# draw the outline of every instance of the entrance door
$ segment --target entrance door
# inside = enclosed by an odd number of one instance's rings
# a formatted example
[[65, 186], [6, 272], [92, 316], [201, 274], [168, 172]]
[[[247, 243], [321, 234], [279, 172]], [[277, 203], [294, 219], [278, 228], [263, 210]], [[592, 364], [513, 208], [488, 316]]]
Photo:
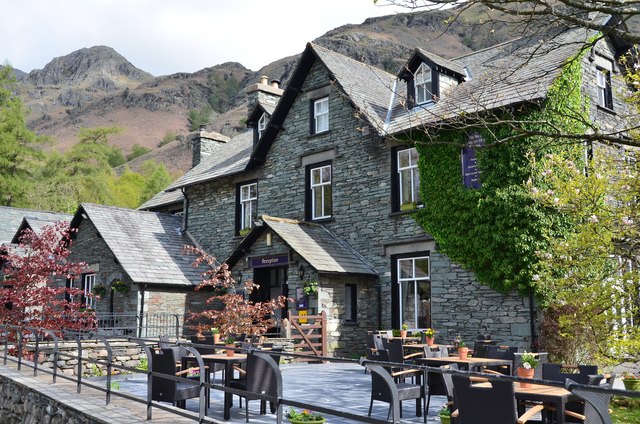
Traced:
[[[251, 293], [250, 300], [254, 302], [265, 302], [275, 298], [281, 295], [288, 297], [287, 273], [288, 269], [287, 265], [280, 267], [254, 268], [254, 283], [261, 286]], [[288, 309], [286, 303], [284, 307], [275, 311], [275, 317], [279, 325], [282, 318], [287, 316]]]

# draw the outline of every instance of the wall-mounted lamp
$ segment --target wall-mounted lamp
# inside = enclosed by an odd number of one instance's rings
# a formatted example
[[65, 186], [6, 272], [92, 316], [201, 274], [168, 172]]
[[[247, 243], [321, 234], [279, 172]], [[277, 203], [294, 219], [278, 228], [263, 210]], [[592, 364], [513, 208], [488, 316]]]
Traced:
[[242, 283], [243, 275], [241, 271], [238, 271], [238, 273], [236, 279], [238, 284], [241, 284]]
[[267, 232], [266, 237], [266, 244], [267, 246], [271, 246], [272, 244], [272, 234], [271, 232]]
[[304, 268], [301, 264], [298, 269], [298, 276], [301, 281], [304, 278], [305, 272]]

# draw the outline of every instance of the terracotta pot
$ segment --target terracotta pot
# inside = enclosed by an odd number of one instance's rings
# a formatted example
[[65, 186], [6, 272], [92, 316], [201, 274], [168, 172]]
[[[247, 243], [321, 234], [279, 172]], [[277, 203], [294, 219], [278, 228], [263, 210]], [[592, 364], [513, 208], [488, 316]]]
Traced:
[[426, 340], [428, 346], [433, 346], [434, 344], [435, 338], [433, 337], [427, 337]]
[[219, 333], [215, 333], [214, 332], [213, 337], [214, 344], [219, 344], [220, 342], [220, 335]]
[[[226, 349], [226, 355], [230, 357], [234, 356], [235, 352], [233, 349]], [[236, 346], [232, 344], [230, 345], [226, 345], [227, 348], [233, 348]]]
[[469, 349], [468, 347], [459, 347], [458, 349], [458, 353], [459, 359], [467, 359], [467, 357]]
[[[519, 377], [533, 379], [534, 377], [535, 370], [532, 368], [527, 369], [527, 368], [522, 367], [518, 367], [517, 372], [517, 376]], [[530, 388], [533, 384], [520, 382], [520, 387], [525, 388]]]
[[402, 338], [406, 338], [407, 336], [407, 330], [400, 330], [400, 337]]

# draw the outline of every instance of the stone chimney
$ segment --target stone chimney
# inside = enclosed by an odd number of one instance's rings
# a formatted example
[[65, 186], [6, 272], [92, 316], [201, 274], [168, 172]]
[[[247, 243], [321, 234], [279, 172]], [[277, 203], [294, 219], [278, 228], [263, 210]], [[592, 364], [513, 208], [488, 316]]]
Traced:
[[274, 106], [277, 104], [283, 94], [283, 90], [279, 88], [280, 81], [275, 79], [268, 83], [268, 76], [261, 76], [259, 82], [248, 87], [247, 90], [248, 113], [251, 113], [258, 102], [265, 104], [270, 104]]
[[231, 139], [228, 137], [213, 131], [210, 132], [206, 131], [204, 126], [200, 126], [200, 130], [193, 134], [192, 139], [193, 146], [192, 149], [192, 168], [198, 165], [204, 158], [209, 156], [216, 152], [219, 148]]

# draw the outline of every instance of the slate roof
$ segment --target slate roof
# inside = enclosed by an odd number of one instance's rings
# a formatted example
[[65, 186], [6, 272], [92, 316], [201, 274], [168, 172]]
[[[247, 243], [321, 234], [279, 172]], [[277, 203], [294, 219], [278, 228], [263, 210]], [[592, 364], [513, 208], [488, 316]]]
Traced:
[[158, 193], [137, 208], [141, 210], [146, 210], [161, 206], [170, 205], [176, 203], [181, 203], [184, 201], [184, 197], [181, 191], [177, 191], [179, 190], [168, 192], [163, 190]]
[[221, 147], [213, 154], [202, 159], [202, 162], [172, 183], [166, 190], [168, 191], [175, 190], [182, 187], [204, 182], [218, 178], [235, 174], [244, 171], [249, 160], [253, 146], [253, 131], [249, 130], [233, 138]]
[[[396, 106], [386, 130], [391, 135], [422, 125], [427, 125], [454, 118], [510, 105], [541, 100], [545, 98], [554, 80], [560, 73], [563, 65], [580, 50], [594, 33], [580, 28], [576, 28], [547, 39], [543, 43], [536, 39], [521, 39], [495, 46], [451, 60], [459, 66], [469, 68], [471, 75], [471, 79], [453, 88], [445, 97], [434, 103], [416, 107], [409, 111], [401, 107]], [[404, 103], [399, 89], [397, 95], [400, 99], [400, 104]]]
[[11, 242], [16, 244], [20, 242], [21, 234], [27, 229], [31, 229], [36, 234], [40, 234], [44, 227], [53, 225], [62, 221], [70, 222], [73, 217], [72, 215], [62, 214], [51, 214], [51, 216], [38, 217], [26, 216], [23, 218], [22, 222], [16, 231]]
[[201, 281], [201, 270], [192, 266], [194, 257], [183, 253], [183, 246], [193, 245], [187, 236], [181, 233], [182, 218], [174, 215], [84, 203], [79, 208], [72, 222], [72, 227], [77, 227], [85, 214], [95, 226], [103, 239], [118, 261], [135, 284], [152, 284], [176, 286], [195, 286]]
[[416, 54], [431, 61], [435, 64], [443, 67], [459, 74], [463, 76], [466, 75], [464, 65], [459, 64], [428, 51], [421, 48], [417, 47], [414, 52], [414, 56]]
[[301, 256], [316, 270], [321, 273], [343, 273], [378, 276], [374, 266], [368, 262], [357, 252], [324, 227], [320, 225], [287, 219], [282, 219], [263, 215], [261, 219], [263, 223], [281, 238], [287, 245]]
[[69, 215], [45, 211], [20, 208], [16, 208], [4, 206], [0, 206], [0, 244], [6, 243], [10, 243], [21, 225], [25, 217], [47, 221], [49, 224], [65, 220], [70, 221], [72, 217]]

